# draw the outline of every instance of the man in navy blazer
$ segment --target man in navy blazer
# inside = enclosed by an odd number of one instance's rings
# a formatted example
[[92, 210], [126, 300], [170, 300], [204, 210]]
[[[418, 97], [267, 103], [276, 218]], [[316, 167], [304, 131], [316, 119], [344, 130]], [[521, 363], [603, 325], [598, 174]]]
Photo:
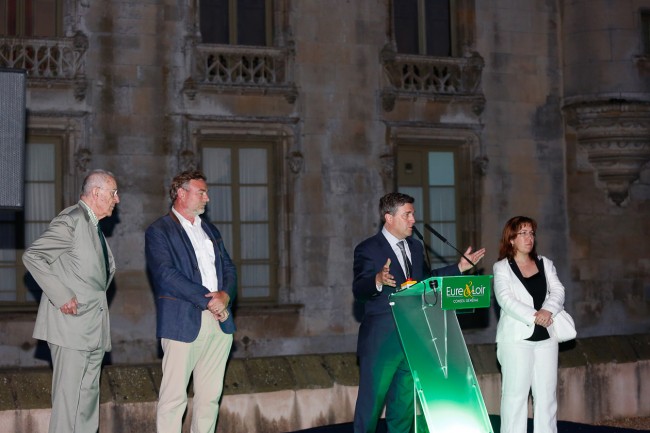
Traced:
[[174, 177], [170, 190], [172, 208], [170, 212], [150, 225], [145, 234], [145, 247], [148, 272], [155, 292], [157, 311], [157, 336], [160, 340], [164, 353], [162, 364], [163, 375], [157, 408], [157, 433], [180, 433], [187, 402], [187, 387], [192, 373], [194, 394], [191, 431], [198, 433], [214, 433], [217, 419], [226, 364], [232, 344], [235, 327], [229, 308], [236, 295], [237, 278], [236, 269], [226, 250], [219, 230], [212, 224], [199, 218], [209, 200], [205, 175], [198, 171], [186, 171]]
[[[389, 193], [380, 199], [379, 208], [383, 224], [382, 231], [360, 243], [354, 250], [354, 268], [353, 293], [356, 300], [364, 303], [364, 315], [359, 330], [357, 352], [360, 370], [360, 380], [354, 418], [354, 433], [375, 433], [378, 422], [385, 404], [388, 433], [411, 433], [414, 415], [413, 380], [395, 325], [388, 299], [408, 278], [421, 281], [432, 276], [447, 276], [458, 275], [473, 266], [463, 258], [459, 263], [430, 272], [424, 260], [422, 244], [410, 237], [415, 223], [413, 197], [400, 193]], [[485, 255], [485, 248], [473, 253], [470, 246], [464, 254], [475, 264]]]

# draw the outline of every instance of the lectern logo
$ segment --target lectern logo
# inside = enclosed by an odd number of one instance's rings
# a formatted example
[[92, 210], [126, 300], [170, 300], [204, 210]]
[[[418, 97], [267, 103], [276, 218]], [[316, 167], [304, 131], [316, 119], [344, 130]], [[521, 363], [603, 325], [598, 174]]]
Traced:
[[473, 282], [471, 281], [469, 281], [469, 283], [465, 285], [465, 289], [463, 293], [463, 295], [465, 298], [469, 298], [473, 297], [472, 295], [472, 291], [471, 287], [473, 286]]
[[448, 277], [443, 279], [444, 283], [442, 291], [443, 302], [442, 309], [464, 309], [489, 307], [490, 299], [490, 280], [491, 276], [474, 275], [468, 276]]
[[479, 285], [475, 286], [473, 281], [469, 280], [464, 286], [456, 287], [448, 286], [446, 289], [446, 296], [454, 303], [472, 303], [479, 302], [480, 298], [484, 296], [486, 292], [486, 287], [483, 285]]

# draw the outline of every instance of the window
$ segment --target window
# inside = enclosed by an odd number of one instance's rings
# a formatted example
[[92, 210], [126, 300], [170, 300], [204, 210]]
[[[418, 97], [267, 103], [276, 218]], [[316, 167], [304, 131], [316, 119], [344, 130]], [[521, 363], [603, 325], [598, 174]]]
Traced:
[[25, 193], [25, 203], [23, 211], [0, 210], [0, 305], [14, 310], [22, 308], [35, 308], [35, 302], [40, 295], [40, 290], [25, 280], [25, 270], [22, 263], [22, 253], [48, 226], [50, 222], [62, 208], [61, 175], [60, 170], [61, 140], [54, 137], [30, 136], [26, 148]]
[[393, 0], [394, 35], [398, 53], [445, 57], [452, 55], [452, 39], [451, 0]]
[[[476, 212], [481, 208], [477, 190], [478, 173], [472, 171], [481, 169], [475, 165], [473, 167], [470, 159], [471, 143], [476, 138], [471, 134], [463, 133], [457, 136], [452, 133], [448, 139], [431, 139], [421, 138], [412, 142], [406, 139], [397, 144], [397, 190], [415, 197], [416, 225], [424, 237], [433, 269], [458, 262], [460, 256], [457, 251], [423, 228], [426, 221], [451, 244], [463, 252], [468, 245], [477, 246], [478, 233]], [[490, 321], [488, 308], [464, 311], [457, 316], [462, 329], [476, 329], [489, 327]], [[485, 263], [479, 263], [477, 272], [483, 274]], [[429, 131], [441, 136], [449, 133], [444, 131]]]
[[427, 245], [431, 247], [430, 256], [433, 268], [456, 262], [458, 258], [457, 252], [424, 229], [424, 222], [429, 224], [452, 244], [460, 249], [457, 207], [457, 197], [459, 193], [457, 186], [458, 158], [454, 148], [435, 148], [423, 146], [403, 146], [398, 153], [398, 191], [414, 196], [416, 219], [418, 228], [425, 238]]
[[265, 142], [232, 142], [204, 143], [202, 149], [202, 168], [207, 178], [210, 200], [207, 210], [208, 218], [215, 224], [222, 234], [226, 247], [238, 270], [238, 297], [240, 304], [273, 303], [277, 297], [277, 235], [275, 231], [277, 224], [272, 191], [274, 176], [272, 163], [273, 144]]
[[203, 43], [261, 46], [272, 46], [272, 0], [200, 0], [200, 27]]
[[62, 0], [0, 0], [0, 35], [24, 37], [57, 37], [62, 35]]
[[642, 10], [641, 14], [642, 43], [643, 53], [646, 56], [650, 56], [650, 10]]

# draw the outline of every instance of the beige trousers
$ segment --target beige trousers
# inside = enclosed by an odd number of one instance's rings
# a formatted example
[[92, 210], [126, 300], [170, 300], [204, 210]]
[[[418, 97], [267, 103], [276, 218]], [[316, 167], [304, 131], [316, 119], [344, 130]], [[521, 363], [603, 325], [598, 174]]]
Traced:
[[232, 344], [233, 336], [222, 332], [218, 322], [208, 310], [202, 312], [202, 325], [197, 337], [191, 344], [163, 338], [161, 342], [164, 353], [162, 364], [163, 375], [157, 407], [157, 433], [180, 433], [182, 428], [182, 420], [187, 404], [187, 389], [190, 377], [192, 376], [194, 394], [192, 406], [191, 433], [215, 433], [220, 398], [222, 393], [225, 368]]

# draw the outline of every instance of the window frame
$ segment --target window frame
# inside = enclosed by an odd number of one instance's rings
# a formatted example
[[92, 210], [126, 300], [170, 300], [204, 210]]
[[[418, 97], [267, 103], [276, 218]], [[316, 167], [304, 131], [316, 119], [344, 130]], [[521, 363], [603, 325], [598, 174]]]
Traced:
[[[388, 130], [389, 144], [393, 161], [392, 165], [393, 169], [387, 173], [386, 186], [389, 190], [398, 191], [398, 154], [402, 148], [409, 148], [454, 149], [457, 155], [455, 176], [458, 189], [456, 195], [457, 234], [457, 248], [461, 250], [469, 245], [477, 246], [480, 239], [481, 197], [481, 184], [484, 173], [484, 169], [481, 164], [480, 149], [480, 141], [477, 130], [473, 128], [457, 128], [452, 129], [436, 126], [418, 126], [387, 122]], [[416, 222], [423, 222], [420, 217], [416, 214]], [[430, 246], [435, 249], [437, 237]]]
[[391, 33], [394, 45], [398, 54], [411, 54], [435, 57], [456, 57], [459, 55], [458, 38], [458, 27], [459, 15], [458, 11], [459, 5], [457, 5], [458, 0], [447, 0], [449, 11], [449, 54], [445, 56], [427, 55], [427, 37], [428, 27], [426, 17], [426, 0], [416, 0], [417, 4], [417, 16], [414, 18], [417, 23], [417, 53], [405, 53], [400, 51], [396, 39], [397, 30], [395, 20], [395, 10], [398, 0], [391, 0], [390, 4], [391, 28]]
[[[53, 0], [55, 9], [54, 20], [54, 34], [38, 34], [33, 27], [36, 15], [34, 11], [37, 11], [38, 0], [36, 0], [36, 5], [33, 4], [35, 0], [28, 0], [24, 1], [16, 0], [1, 0], [0, 7], [4, 6], [4, 11], [0, 15], [5, 17], [5, 22], [0, 24], [0, 31], [4, 28], [5, 33], [0, 33], [1, 36], [10, 37], [28, 38], [37, 37], [54, 38], [63, 36], [63, 16], [64, 0]], [[10, 26], [9, 4], [14, 4], [14, 9], [15, 13], [13, 25], [14, 29], [12, 33], [9, 32]], [[32, 25], [28, 24], [28, 19], [29, 9], [31, 11]]]
[[650, 57], [650, 9], [644, 8], [640, 10], [639, 15], [641, 34], [641, 43], [642, 55], [646, 57]]
[[[452, 222], [455, 226], [454, 240], [462, 240], [462, 233], [459, 209], [461, 205], [461, 170], [462, 151], [459, 147], [444, 143], [427, 144], [423, 143], [401, 143], [398, 148], [396, 178], [397, 188], [400, 192], [405, 188], [418, 186], [422, 191], [422, 203], [416, 203], [416, 208], [421, 208], [422, 212], [416, 215], [416, 223], [430, 248], [443, 258], [436, 260], [432, 256], [432, 264], [436, 267], [453, 263], [457, 261], [457, 253], [453, 251], [449, 254], [443, 254], [445, 249], [449, 253], [450, 247], [440, 244], [438, 238], [423, 228], [423, 224], [428, 223], [440, 232], [444, 231], [438, 228], [438, 224]], [[454, 220], [434, 221], [430, 211], [431, 207], [430, 198], [431, 190], [437, 187], [429, 184], [429, 173], [431, 168], [428, 163], [430, 152], [451, 153], [454, 159], [454, 177], [453, 181], [454, 197]], [[419, 184], [408, 184], [400, 182], [400, 174], [404, 171], [400, 166], [402, 160], [401, 156], [406, 152], [416, 152], [420, 154], [421, 168], [422, 172]]]
[[[274, 169], [278, 165], [273, 162], [277, 160], [278, 146], [274, 139], [269, 137], [261, 137], [254, 139], [246, 137], [211, 137], [202, 139], [198, 144], [198, 149], [202, 168], [205, 164], [203, 150], [207, 148], [228, 148], [236, 151], [231, 154], [231, 183], [232, 191], [231, 198], [232, 214], [230, 223], [232, 227], [232, 245], [226, 245], [227, 250], [236, 266], [238, 274], [238, 289], [237, 301], [240, 306], [277, 305], [280, 291], [281, 271], [281, 256], [279, 252], [280, 233], [278, 233], [278, 211], [281, 207], [276, 194], [278, 183], [281, 177], [281, 173]], [[243, 221], [239, 215], [240, 209], [239, 192], [238, 165], [240, 149], [263, 148], [267, 150], [267, 158], [266, 162], [267, 176], [268, 205], [267, 212], [269, 259], [241, 259], [241, 240], [242, 227], [248, 223]], [[245, 297], [241, 285], [242, 281], [241, 274], [243, 265], [268, 264], [269, 268], [269, 294], [265, 297]], [[223, 221], [214, 220], [212, 215], [208, 215], [211, 221], [218, 229]], [[208, 180], [208, 187], [216, 185]]]
[[[436, 150], [441, 149], [454, 149], [456, 158], [455, 182], [458, 189], [456, 193], [457, 241], [455, 247], [462, 251], [469, 245], [478, 247], [481, 236], [481, 216], [482, 202], [481, 195], [482, 179], [485, 174], [485, 160], [480, 155], [480, 141], [477, 129], [470, 128], [452, 129], [430, 126], [417, 127], [389, 123], [389, 130], [390, 144], [394, 157], [395, 174], [391, 178], [394, 190], [398, 190], [398, 153], [402, 147], [407, 149], [411, 147]], [[460, 325], [463, 330], [478, 330], [487, 328], [490, 322], [489, 309], [478, 309], [476, 310], [467, 310], [458, 316]], [[442, 242], [431, 235], [425, 235], [425, 231], [421, 231], [428, 245], [434, 250], [438, 250]], [[478, 273], [485, 274], [487, 264], [480, 262], [477, 266]], [[449, 264], [457, 263], [460, 258], [458, 253]], [[422, 219], [416, 214], [416, 223], [422, 223]], [[434, 269], [438, 267], [432, 259]]]
[[[226, 0], [228, 3], [228, 40], [226, 43], [204, 42], [204, 41], [201, 31], [201, 0], [198, 0], [197, 11], [197, 26], [201, 43], [210, 44], [242, 45], [243, 46], [257, 46], [255, 45], [243, 45], [239, 43], [238, 38], [239, 21], [238, 16], [238, 0]], [[275, 14], [274, 7], [274, 0], [264, 0], [265, 8], [265, 47], [272, 47], [274, 43], [274, 21], [273, 19]]]
[[[25, 250], [29, 247], [25, 238], [26, 234], [26, 225], [25, 208], [16, 212], [16, 218], [14, 226], [16, 233], [16, 258], [13, 264], [7, 264], [10, 262], [3, 262], [3, 267], [12, 267], [16, 269], [16, 279], [15, 283], [16, 297], [16, 301], [0, 301], [0, 312], [33, 312], [37, 310], [39, 296], [36, 296], [36, 301], [27, 300], [27, 293], [30, 289], [26, 286], [25, 277], [27, 272], [22, 262], [22, 256]], [[53, 164], [55, 176], [54, 183], [55, 198], [54, 205], [55, 203], [54, 215], [58, 215], [64, 207], [63, 180], [63, 153], [65, 142], [63, 136], [34, 133], [28, 133], [25, 146], [30, 146], [30, 144], [42, 143], [53, 144], [55, 151]], [[25, 200], [25, 207], [29, 203], [29, 199], [26, 195]], [[28, 182], [26, 178], [23, 182], [26, 186]], [[41, 222], [49, 224], [51, 220]], [[28, 153], [26, 148], [25, 157], [27, 158]], [[27, 196], [27, 189], [25, 193]]]

